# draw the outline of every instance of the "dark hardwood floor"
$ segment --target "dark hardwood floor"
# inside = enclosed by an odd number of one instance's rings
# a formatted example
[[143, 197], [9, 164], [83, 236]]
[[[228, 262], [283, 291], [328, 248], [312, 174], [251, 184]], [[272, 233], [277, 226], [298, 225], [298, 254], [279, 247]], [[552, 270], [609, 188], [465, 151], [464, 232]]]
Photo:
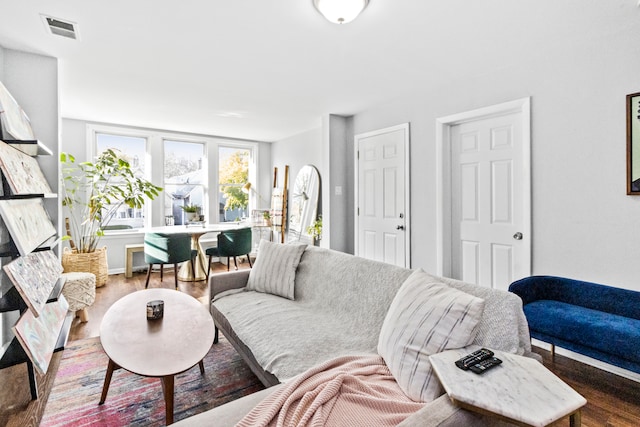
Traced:
[[[552, 371], [585, 397], [589, 401], [582, 411], [582, 425], [588, 427], [640, 427], [640, 383], [598, 369], [559, 355], [552, 361], [549, 352], [534, 346], [534, 351], [542, 356], [545, 366]], [[49, 371], [46, 376], [38, 376], [39, 399], [31, 402], [25, 363], [0, 371], [0, 426], [38, 426], [57, 371], [62, 352], [54, 354]], [[135, 273], [131, 279], [125, 279], [123, 274], [110, 276], [107, 285], [97, 289], [96, 301], [89, 309], [89, 322], [80, 323], [78, 318], [74, 319], [70, 333], [70, 340], [78, 340], [99, 335], [99, 328], [102, 317], [111, 304], [122, 296], [134, 291], [144, 289], [145, 277], [144, 273]], [[197, 298], [205, 305], [208, 298], [208, 288], [205, 281], [191, 283], [179, 282], [179, 289]], [[157, 273], [152, 276], [150, 287], [173, 288], [173, 272], [167, 272], [161, 285]], [[553, 424], [554, 427], [569, 425], [569, 419], [565, 418]], [[214, 264], [216, 272], [226, 271], [226, 266]], [[248, 268], [248, 264], [242, 263], [239, 268]]]

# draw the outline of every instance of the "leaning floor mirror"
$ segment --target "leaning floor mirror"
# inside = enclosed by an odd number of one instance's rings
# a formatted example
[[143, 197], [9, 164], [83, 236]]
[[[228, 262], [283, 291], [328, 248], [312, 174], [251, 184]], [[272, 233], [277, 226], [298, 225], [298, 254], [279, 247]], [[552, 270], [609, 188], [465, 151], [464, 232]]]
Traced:
[[314, 244], [314, 238], [307, 230], [314, 222], [318, 215], [318, 203], [320, 192], [320, 177], [316, 168], [311, 165], [305, 165], [297, 174], [292, 190], [289, 206], [289, 215], [288, 242], [300, 241], [309, 244]]

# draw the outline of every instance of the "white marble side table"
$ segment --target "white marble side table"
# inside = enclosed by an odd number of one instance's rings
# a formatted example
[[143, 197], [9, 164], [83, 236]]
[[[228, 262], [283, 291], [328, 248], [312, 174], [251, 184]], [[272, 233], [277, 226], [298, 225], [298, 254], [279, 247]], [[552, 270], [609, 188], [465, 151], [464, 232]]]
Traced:
[[470, 346], [463, 349], [451, 350], [430, 356], [430, 361], [435, 372], [452, 402], [466, 409], [485, 414], [489, 414], [516, 424], [531, 426], [546, 426], [568, 415], [570, 416], [570, 426], [577, 427], [581, 424], [580, 410], [587, 402], [585, 398], [579, 394], [547, 369], [539, 362], [531, 358], [495, 351], [495, 355], [504, 362], [481, 375], [459, 369], [454, 363], [458, 359], [478, 349], [478, 346]]

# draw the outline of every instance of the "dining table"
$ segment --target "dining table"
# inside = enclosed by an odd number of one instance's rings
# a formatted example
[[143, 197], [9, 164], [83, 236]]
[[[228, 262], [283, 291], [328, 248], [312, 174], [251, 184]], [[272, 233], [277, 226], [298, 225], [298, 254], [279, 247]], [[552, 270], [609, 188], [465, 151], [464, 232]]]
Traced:
[[196, 281], [205, 280], [208, 267], [206, 257], [201, 245], [200, 240], [203, 235], [210, 233], [215, 233], [217, 234], [226, 230], [246, 228], [251, 228], [250, 224], [246, 222], [241, 221], [239, 222], [215, 223], [208, 224], [206, 223], [200, 223], [183, 225], [148, 227], [139, 229], [140, 232], [148, 233], [169, 234], [176, 234], [185, 233], [190, 235], [192, 248], [197, 251], [197, 256], [192, 269], [192, 263], [186, 262], [182, 264], [178, 272], [178, 280], [191, 282]]

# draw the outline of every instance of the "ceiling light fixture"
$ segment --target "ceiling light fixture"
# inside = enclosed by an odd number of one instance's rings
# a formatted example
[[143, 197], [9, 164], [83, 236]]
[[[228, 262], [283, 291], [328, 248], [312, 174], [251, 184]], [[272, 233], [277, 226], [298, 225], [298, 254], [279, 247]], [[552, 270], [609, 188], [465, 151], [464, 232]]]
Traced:
[[356, 18], [365, 8], [368, 4], [369, 0], [313, 0], [313, 3], [317, 10], [328, 20], [333, 23], [342, 24], [350, 22]]

